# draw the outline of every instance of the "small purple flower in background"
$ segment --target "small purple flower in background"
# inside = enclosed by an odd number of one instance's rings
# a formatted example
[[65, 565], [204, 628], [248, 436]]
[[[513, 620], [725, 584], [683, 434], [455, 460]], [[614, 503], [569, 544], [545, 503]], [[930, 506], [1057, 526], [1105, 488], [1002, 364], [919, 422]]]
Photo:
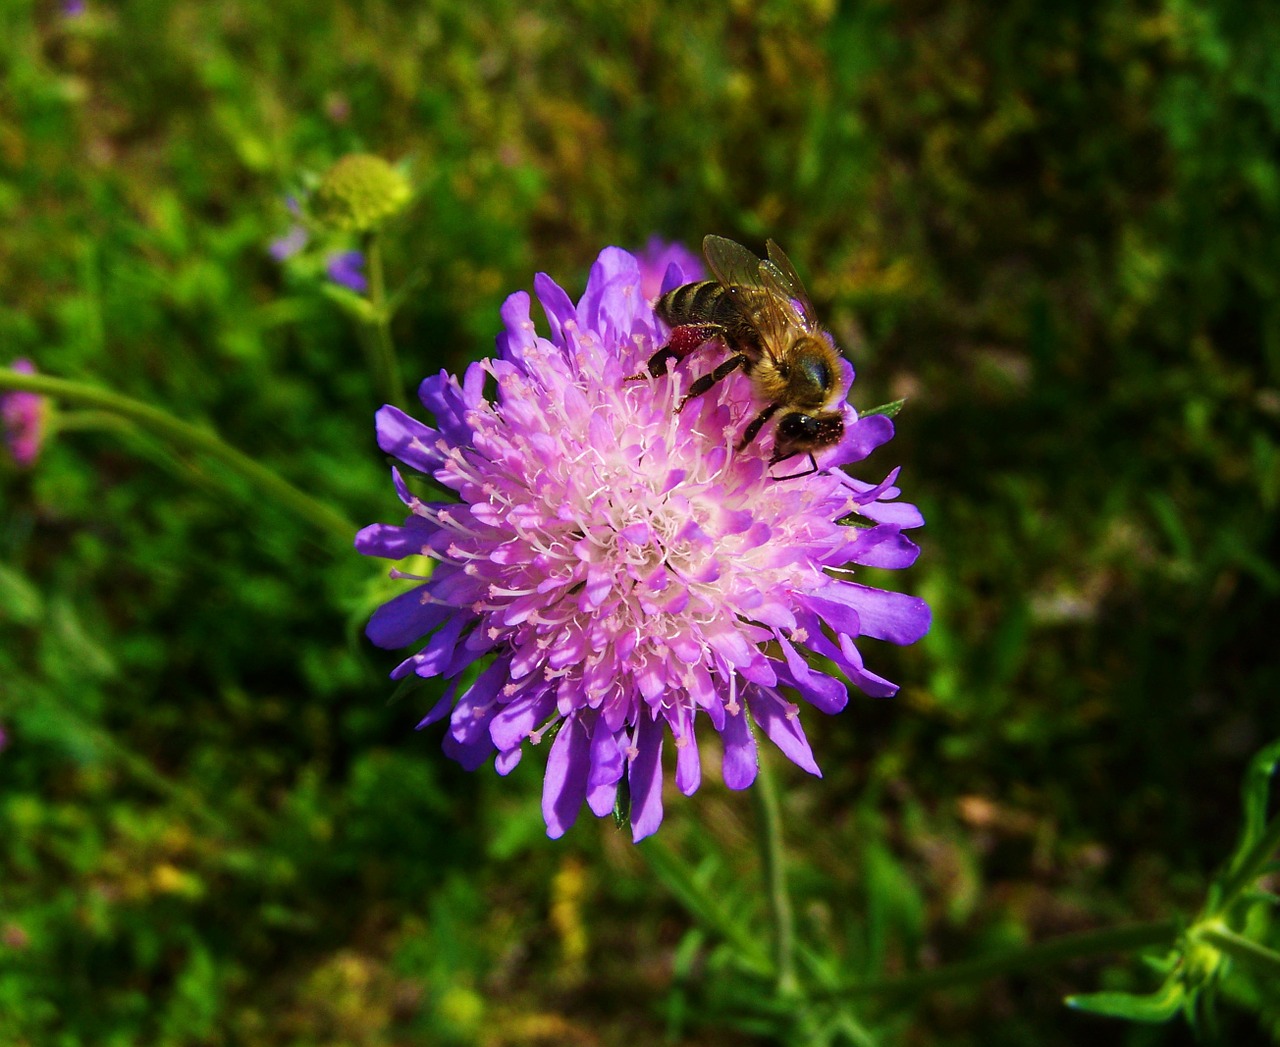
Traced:
[[[542, 805], [549, 836], [559, 837], [573, 824], [584, 800], [598, 817], [612, 812], [621, 783], [628, 788], [633, 839], [653, 834], [662, 820], [663, 751], [668, 737], [674, 742], [676, 786], [688, 796], [700, 786], [699, 724], [721, 735], [724, 783], [735, 790], [751, 786], [757, 771], [757, 730], [806, 772], [820, 775], [791, 693], [828, 714], [847, 704], [846, 685], [811, 665], [811, 658], [827, 659], [868, 695], [891, 696], [897, 686], [867, 670], [854, 640], [869, 637], [907, 645], [927, 632], [931, 616], [923, 600], [853, 582], [849, 565], [906, 568], [919, 552], [902, 532], [924, 522], [915, 506], [895, 501], [897, 469], [876, 485], [852, 478], [838, 467], [861, 459], [893, 435], [892, 421], [880, 415], [859, 418], [847, 403], [845, 439], [820, 454], [820, 470], [778, 482], [770, 476], [771, 428], [743, 452], [734, 449], [753, 408], [750, 379], [738, 372], [678, 411], [692, 377], [716, 363], [714, 349], [656, 379], [644, 368], [666, 336], [642, 287], [642, 268], [632, 254], [610, 247], [600, 254], [578, 305], [543, 273], [533, 283], [551, 329], [549, 339], [536, 335], [527, 293], [517, 291], [504, 304], [496, 357], [469, 366], [461, 382], [443, 371], [421, 383], [420, 399], [435, 416], [434, 429], [387, 405], [377, 415], [378, 446], [456, 495], [456, 501], [423, 501], [393, 469], [394, 485], [410, 513], [403, 526], [373, 524], [355, 538], [360, 553], [396, 560], [423, 554], [437, 562], [422, 583], [376, 610], [367, 629], [372, 642], [388, 649], [428, 641], [391, 674], [445, 678], [445, 694], [418, 726], [450, 717], [444, 751], [470, 770], [495, 753], [498, 773], [510, 773], [530, 744], [550, 738]], [[854, 373], [846, 361], [841, 384], [846, 395]]]
[[[32, 466], [40, 453], [47, 424], [50, 406], [47, 398], [35, 393], [20, 391], [11, 391], [0, 394], [0, 424], [10, 453], [17, 464], [23, 468]], [[12, 362], [11, 370], [25, 374], [36, 374], [36, 368], [30, 360], [23, 358]]]
[[355, 292], [362, 294], [368, 289], [368, 283], [363, 271], [365, 261], [364, 256], [360, 251], [351, 250], [331, 253], [326, 257], [326, 272], [330, 280]]
[[307, 246], [309, 235], [305, 227], [300, 224], [294, 224], [286, 234], [272, 241], [269, 248], [270, 255], [276, 262], [283, 262], [301, 252]]
[[[646, 301], [652, 301], [665, 291], [682, 284], [700, 281], [709, 278], [703, 259], [682, 243], [664, 240], [656, 235], [650, 238], [643, 249], [636, 256], [640, 271], [641, 292]], [[677, 266], [680, 272], [670, 280], [666, 280], [669, 268], [673, 264]]]
[[3, 726], [0, 726], [0, 752], [2, 752], [8, 747], [9, 741], [8, 735]]
[[297, 197], [291, 194], [285, 197], [286, 207], [295, 220], [286, 233], [272, 241], [269, 247], [269, 253], [274, 260], [281, 263], [301, 252], [309, 243], [309, 233], [302, 221], [302, 207]]
[[87, 6], [84, 0], [63, 0], [60, 6], [61, 12], [64, 18], [70, 19], [79, 18], [87, 13]]

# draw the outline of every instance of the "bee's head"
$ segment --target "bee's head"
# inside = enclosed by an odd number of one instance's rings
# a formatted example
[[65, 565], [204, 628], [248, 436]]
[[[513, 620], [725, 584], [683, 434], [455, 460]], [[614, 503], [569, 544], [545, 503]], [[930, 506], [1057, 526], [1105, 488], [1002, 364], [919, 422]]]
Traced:
[[809, 453], [837, 444], [844, 435], [844, 421], [839, 411], [813, 413], [791, 412], [782, 417], [776, 428], [774, 452], [770, 462], [777, 462], [799, 453]]

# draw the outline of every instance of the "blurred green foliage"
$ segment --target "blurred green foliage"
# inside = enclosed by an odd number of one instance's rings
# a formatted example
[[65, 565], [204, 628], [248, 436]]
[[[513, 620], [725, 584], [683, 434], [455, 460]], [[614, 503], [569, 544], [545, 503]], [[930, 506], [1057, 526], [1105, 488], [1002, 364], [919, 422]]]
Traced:
[[[284, 200], [345, 153], [368, 150], [405, 164], [418, 195], [386, 235], [388, 272], [422, 277], [393, 326], [407, 382], [489, 351], [502, 298], [545, 269], [575, 292], [598, 248], [663, 234], [696, 243], [705, 232], [784, 243], [859, 371], [858, 405], [910, 398], [865, 475], [903, 463], [903, 489], [925, 509], [924, 555], [906, 582], [933, 603], [936, 626], [918, 649], [873, 651], [875, 668], [905, 685], [893, 703], [856, 698], [839, 718], [805, 715], [826, 780], [783, 779], [801, 935], [831, 944], [832, 982], [890, 974], [1069, 931], [1195, 909], [1237, 830], [1236, 783], [1252, 752], [1276, 734], [1280, 429], [1280, 13], [1264, 0], [1117, 0], [1060, 4], [845, 0], [692, 5], [558, 1], [420, 4], [138, 0], [70, 7], [0, 0], [0, 361], [28, 355], [47, 373], [96, 381], [205, 424], [359, 522], [396, 518], [396, 503], [371, 434], [376, 395], [349, 323], [306, 266], [278, 267], [266, 249], [291, 224]], [[554, 845], [542, 833], [536, 758], [505, 780], [462, 773], [439, 754], [439, 729], [414, 735], [420, 697], [388, 705], [390, 656], [366, 647], [359, 628], [385, 586], [358, 556], [319, 546], [307, 527], [129, 429], [63, 433], [32, 472], [0, 471], [0, 858], [0, 1042], [18, 1044], [570, 1044], [774, 1042], [776, 1026], [748, 1025], [720, 953], [621, 835], [589, 818]], [[1125, 1027], [1061, 1009], [1067, 991], [1148, 991], [1155, 982], [1130, 963], [1014, 977], [929, 997], [913, 1012], [866, 1009], [862, 1042], [1012, 1045], [1185, 1043], [1182, 1026]], [[742, 798], [709, 783], [693, 801], [672, 800], [662, 837], [743, 922], [761, 906], [751, 822]], [[1242, 982], [1220, 1020], [1226, 1042], [1251, 1042], [1280, 1029], [1276, 998]]]

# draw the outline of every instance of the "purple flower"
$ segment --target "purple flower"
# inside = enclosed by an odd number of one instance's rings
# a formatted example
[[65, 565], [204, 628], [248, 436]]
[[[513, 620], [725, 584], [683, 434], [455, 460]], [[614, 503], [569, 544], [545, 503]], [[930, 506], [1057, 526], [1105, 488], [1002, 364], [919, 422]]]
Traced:
[[269, 247], [269, 253], [276, 262], [283, 262], [301, 252], [307, 245], [309, 238], [308, 232], [302, 224], [293, 224], [286, 234], [273, 240]]
[[304, 216], [301, 203], [295, 194], [287, 194], [284, 199], [286, 208], [295, 220], [284, 235], [273, 240], [269, 247], [269, 253], [274, 260], [281, 263], [301, 252], [308, 244], [310, 235], [303, 221]]
[[[682, 284], [708, 279], [706, 268], [701, 258], [682, 243], [666, 241], [655, 235], [651, 237], [637, 256], [640, 272], [641, 292], [646, 301], [652, 301], [664, 292]], [[669, 270], [673, 264], [678, 271], [669, 275]]]
[[9, 743], [9, 737], [3, 726], [0, 726], [0, 752], [7, 748]]
[[86, 14], [87, 8], [85, 0], [63, 0], [61, 7], [61, 12], [64, 17], [70, 19], [78, 18]]
[[363, 272], [364, 256], [360, 251], [350, 250], [330, 253], [326, 260], [326, 271], [330, 280], [351, 290], [362, 294], [367, 290], [368, 284]]
[[[395, 560], [420, 554], [436, 561], [429, 577], [398, 574], [421, 583], [377, 609], [366, 631], [375, 644], [392, 649], [427, 639], [391, 676], [442, 677], [448, 686], [419, 727], [450, 716], [444, 751], [471, 770], [495, 753], [501, 775], [517, 766], [527, 742], [550, 741], [542, 801], [549, 836], [558, 837], [574, 822], [584, 799], [598, 817], [611, 812], [625, 776], [634, 840], [655, 832], [662, 818], [663, 749], [673, 741], [676, 786], [689, 795], [700, 785], [699, 728], [720, 734], [725, 785], [746, 789], [757, 774], [757, 735], [761, 733], [801, 768], [820, 775], [792, 695], [829, 714], [846, 706], [847, 687], [811, 664], [826, 658], [868, 695], [890, 696], [897, 686], [864, 668], [858, 637], [910, 644], [926, 633], [931, 616], [923, 600], [855, 583], [848, 565], [906, 568], [919, 552], [902, 532], [924, 522], [915, 506], [895, 501], [897, 469], [877, 485], [850, 478], [839, 466], [861, 459], [894, 433], [889, 419], [846, 411], [846, 438], [819, 455], [819, 471], [780, 481], [771, 477], [772, 425], [745, 451], [735, 451], [743, 427], [755, 416], [750, 379], [737, 373], [677, 411], [683, 392], [724, 354], [709, 347], [658, 379], [644, 367], [666, 336], [643, 293], [637, 258], [615, 247], [601, 253], [578, 305], [543, 273], [533, 282], [550, 327], [550, 338], [537, 335], [524, 291], [507, 298], [495, 357], [469, 366], [461, 382], [443, 371], [421, 383], [421, 401], [436, 416], [434, 429], [387, 405], [376, 415], [379, 447], [455, 494], [455, 500], [425, 501], [393, 470], [395, 486], [410, 512], [403, 526], [373, 524], [355, 538], [359, 552]], [[846, 394], [854, 372], [845, 363], [842, 388]]]
[[[0, 426], [3, 430], [6, 443], [15, 462], [22, 467], [30, 467], [38, 457], [42, 445], [49, 414], [49, 403], [47, 398], [36, 393], [21, 391], [0, 392]], [[11, 370], [25, 374], [36, 374], [36, 368], [30, 360], [23, 358], [12, 362]]]

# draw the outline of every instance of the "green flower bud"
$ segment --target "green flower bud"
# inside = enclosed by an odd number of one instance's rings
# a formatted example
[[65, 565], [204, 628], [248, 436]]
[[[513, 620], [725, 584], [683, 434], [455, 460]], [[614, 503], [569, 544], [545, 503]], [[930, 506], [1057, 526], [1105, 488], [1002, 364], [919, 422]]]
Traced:
[[375, 229], [402, 209], [410, 199], [412, 189], [403, 174], [380, 157], [368, 154], [352, 154], [342, 158], [325, 173], [312, 198], [311, 209], [316, 219], [323, 224], [341, 232], [365, 232]]

